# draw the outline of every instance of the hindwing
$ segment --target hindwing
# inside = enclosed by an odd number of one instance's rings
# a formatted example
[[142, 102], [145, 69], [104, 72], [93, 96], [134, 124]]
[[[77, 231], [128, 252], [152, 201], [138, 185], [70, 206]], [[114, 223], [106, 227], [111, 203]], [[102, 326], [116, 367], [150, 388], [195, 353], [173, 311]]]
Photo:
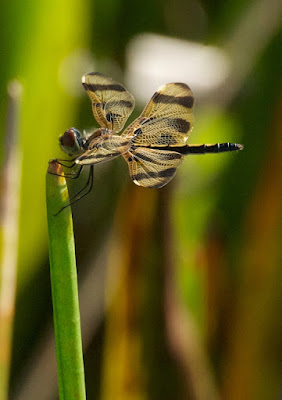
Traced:
[[140, 116], [127, 128], [123, 134], [129, 139], [134, 146], [154, 147], [169, 146], [184, 146], [194, 123], [193, 111], [194, 99], [191, 89], [185, 83], [171, 83], [161, 86], [151, 99]]
[[151, 188], [160, 188], [167, 184], [175, 175], [177, 167], [182, 163], [184, 156], [179, 153], [172, 151], [165, 151], [149, 148], [137, 147], [139, 148], [132, 148], [127, 152], [122, 155], [128, 164], [130, 176], [134, 183], [140, 186]]

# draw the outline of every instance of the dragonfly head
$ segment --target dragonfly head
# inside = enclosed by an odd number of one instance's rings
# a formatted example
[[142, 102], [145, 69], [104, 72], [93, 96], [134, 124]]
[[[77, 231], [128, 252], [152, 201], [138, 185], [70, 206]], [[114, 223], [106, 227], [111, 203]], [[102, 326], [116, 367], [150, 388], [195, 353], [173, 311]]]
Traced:
[[75, 156], [81, 154], [81, 153], [84, 149], [85, 139], [82, 135], [77, 129], [72, 127], [65, 131], [64, 134], [59, 137], [59, 139], [60, 145], [63, 151], [70, 156]]

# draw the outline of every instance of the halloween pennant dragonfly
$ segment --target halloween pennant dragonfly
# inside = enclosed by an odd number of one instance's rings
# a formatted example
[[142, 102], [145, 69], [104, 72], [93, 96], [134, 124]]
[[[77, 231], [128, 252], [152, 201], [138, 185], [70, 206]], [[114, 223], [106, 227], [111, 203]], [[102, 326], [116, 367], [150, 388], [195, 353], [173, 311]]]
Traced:
[[151, 188], [160, 188], [166, 185], [174, 176], [185, 155], [193, 154], [218, 153], [243, 149], [243, 145], [231, 143], [191, 145], [185, 144], [194, 122], [193, 114], [194, 98], [191, 89], [184, 83], [171, 83], [161, 86], [153, 96], [139, 117], [127, 127], [121, 135], [117, 135], [123, 128], [134, 107], [135, 101], [133, 96], [128, 92], [126, 88], [109, 77], [97, 72], [85, 74], [82, 78], [82, 84], [91, 100], [93, 114], [100, 127], [90, 135], [82, 134], [75, 128], [68, 129], [59, 139], [62, 150], [73, 158], [74, 163], [69, 168], [77, 164], [79, 167], [78, 172], [64, 175], [68, 177], [78, 177], [83, 166], [91, 165], [90, 173], [87, 183], [88, 191], [83, 196], [91, 190], [93, 183], [93, 165], [108, 161], [119, 156], [123, 157], [128, 164], [130, 177], [136, 185]]

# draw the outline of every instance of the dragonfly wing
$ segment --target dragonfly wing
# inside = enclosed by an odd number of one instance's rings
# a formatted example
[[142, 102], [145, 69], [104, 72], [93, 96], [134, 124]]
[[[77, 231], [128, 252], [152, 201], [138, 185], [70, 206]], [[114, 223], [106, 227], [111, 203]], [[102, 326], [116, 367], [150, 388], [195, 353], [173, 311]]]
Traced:
[[113, 159], [128, 151], [130, 146], [129, 142], [124, 137], [117, 135], [110, 134], [106, 134], [94, 138], [90, 142], [87, 150], [78, 157], [76, 158], [75, 163], [82, 165], [89, 165], [96, 164], [112, 160]]
[[96, 120], [100, 125], [100, 126], [119, 133], [122, 129], [129, 116], [133, 110], [135, 102], [134, 97], [127, 91], [125, 87], [113, 80], [113, 79], [102, 74], [95, 72], [83, 75], [82, 80], [82, 84], [91, 100], [93, 113]]
[[145, 108], [140, 117], [133, 122], [125, 131], [122, 135], [125, 135], [131, 142], [133, 146], [157, 147], [166, 146], [184, 146], [194, 123], [193, 111], [194, 99], [191, 89], [184, 83], [172, 83], [161, 86], [153, 96]]
[[128, 164], [130, 176], [134, 183], [140, 186], [151, 188], [160, 188], [164, 186], [174, 177], [177, 168], [183, 160], [184, 156], [179, 153], [172, 151], [164, 151], [155, 149], [138, 147], [140, 148], [131, 148], [129, 152], [122, 155]]

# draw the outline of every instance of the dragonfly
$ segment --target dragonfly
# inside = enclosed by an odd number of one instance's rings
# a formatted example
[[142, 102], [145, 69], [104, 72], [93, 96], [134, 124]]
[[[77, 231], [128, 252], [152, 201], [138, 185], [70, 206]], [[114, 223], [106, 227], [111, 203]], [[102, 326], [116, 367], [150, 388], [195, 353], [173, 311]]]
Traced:
[[[113, 159], [121, 155], [128, 165], [130, 177], [136, 185], [148, 188], [161, 188], [170, 182], [186, 155], [229, 152], [243, 149], [243, 145], [234, 143], [199, 144], [187, 144], [186, 142], [194, 124], [193, 110], [194, 106], [194, 97], [192, 91], [186, 83], [169, 83], [158, 88], [144, 109], [140, 116], [136, 119], [120, 134], [135, 105], [135, 99], [126, 88], [109, 77], [98, 72], [91, 72], [82, 76], [82, 84], [91, 101], [94, 117], [100, 126], [90, 134], [82, 133], [76, 128], [69, 128], [59, 139], [61, 149], [72, 159], [66, 160], [55, 159], [60, 164], [71, 169], [71, 173], [63, 175], [68, 178], [78, 178], [84, 166], [90, 166], [89, 174], [85, 187], [71, 200], [70, 205], [90, 192], [93, 186], [93, 166]], [[62, 161], [70, 161], [70, 165], [63, 164]], [[77, 171], [73, 170], [76, 165]]]

